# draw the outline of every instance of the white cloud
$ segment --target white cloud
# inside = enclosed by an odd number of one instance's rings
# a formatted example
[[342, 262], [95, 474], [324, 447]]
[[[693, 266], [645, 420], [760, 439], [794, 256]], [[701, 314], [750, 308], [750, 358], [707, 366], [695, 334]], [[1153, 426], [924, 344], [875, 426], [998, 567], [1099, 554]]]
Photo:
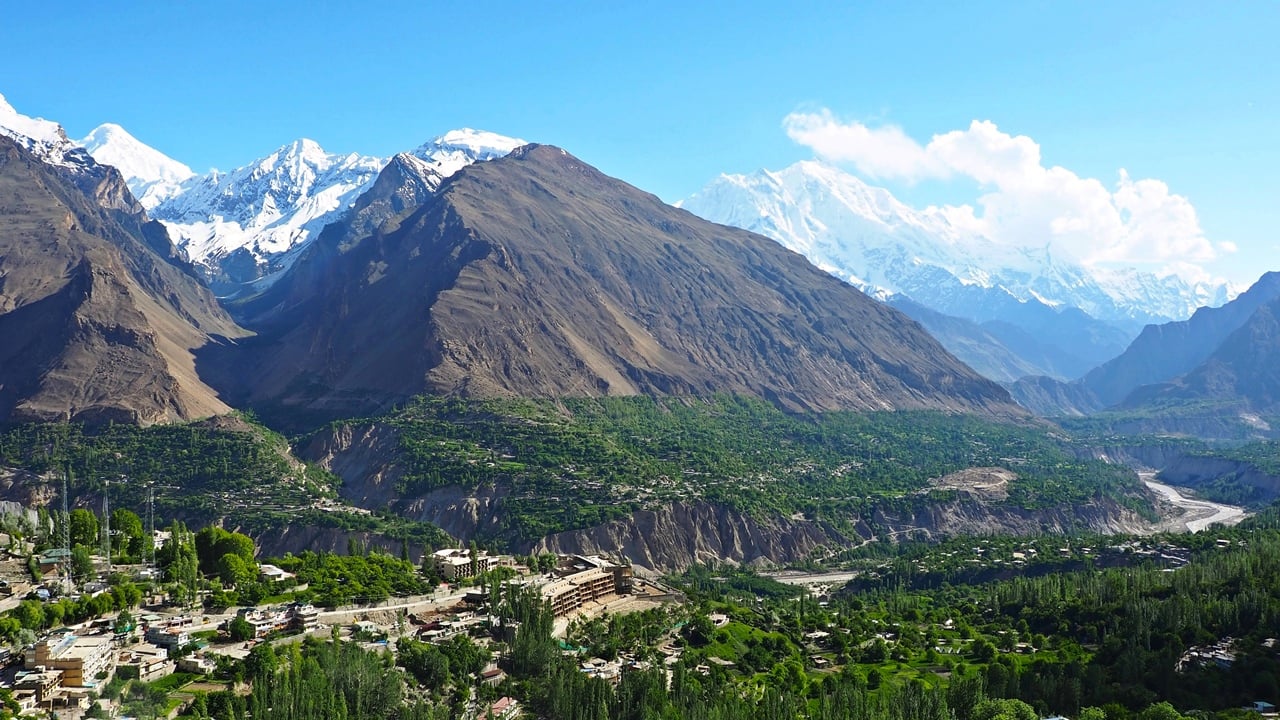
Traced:
[[784, 119], [784, 126], [788, 134], [794, 141], [812, 148], [819, 156], [834, 162], [850, 162], [863, 174], [873, 178], [913, 180], [945, 174], [945, 168], [928, 156], [924, 149], [897, 127], [891, 126], [873, 129], [859, 123], [841, 124], [827, 110], [814, 114], [793, 113]]
[[870, 127], [858, 122], [841, 122], [827, 110], [814, 113], [791, 113], [782, 122], [790, 138], [831, 162], [851, 164], [863, 174], [879, 180], [919, 181], [925, 179], [972, 178], [983, 191], [973, 204], [932, 208], [959, 228], [984, 235], [1000, 243], [1018, 246], [1050, 247], [1057, 253], [1066, 253], [1088, 264], [1171, 265], [1213, 260], [1218, 251], [1235, 252], [1233, 243], [1220, 243], [1217, 248], [1205, 238], [1190, 200], [1171, 192], [1167, 184], [1157, 179], [1132, 180], [1122, 168], [1114, 187], [1059, 166], [1044, 167], [1039, 144], [1029, 137], [1008, 135], [991, 122], [974, 120], [967, 129], [937, 134], [924, 146], [896, 126]]

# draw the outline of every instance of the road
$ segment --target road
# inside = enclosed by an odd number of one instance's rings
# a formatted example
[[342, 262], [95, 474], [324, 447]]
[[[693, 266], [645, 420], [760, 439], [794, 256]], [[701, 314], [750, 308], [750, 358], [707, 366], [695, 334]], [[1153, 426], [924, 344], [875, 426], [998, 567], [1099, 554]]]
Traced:
[[1247, 514], [1243, 508], [1184, 497], [1176, 488], [1154, 481], [1155, 473], [1144, 472], [1139, 475], [1147, 487], [1160, 495], [1170, 503], [1186, 511], [1186, 516], [1178, 519], [1191, 532], [1199, 532], [1216, 523], [1227, 525], [1233, 525], [1240, 522]]

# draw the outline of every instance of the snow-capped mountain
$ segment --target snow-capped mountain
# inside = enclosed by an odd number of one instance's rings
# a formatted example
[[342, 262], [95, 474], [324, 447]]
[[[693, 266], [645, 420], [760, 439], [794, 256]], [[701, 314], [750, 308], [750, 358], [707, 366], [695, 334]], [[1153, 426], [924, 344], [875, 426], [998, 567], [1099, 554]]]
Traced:
[[353, 153], [344, 155], [327, 153], [314, 141], [301, 139], [280, 148], [268, 156], [227, 173], [212, 172], [185, 182], [176, 193], [153, 208], [151, 215], [165, 223], [178, 246], [183, 249], [191, 261], [207, 269], [214, 279], [232, 283], [248, 282], [287, 268], [287, 254], [302, 244], [349, 207], [352, 201], [374, 180], [385, 160]]
[[164, 201], [182, 192], [184, 183], [195, 175], [189, 167], [140, 142], [119, 125], [112, 123], [107, 123], [97, 127], [77, 143], [84, 148], [100, 163], [116, 167], [124, 177], [130, 190], [146, 210], [151, 210]]
[[[326, 225], [340, 218], [360, 195], [370, 187], [388, 160], [359, 154], [330, 154], [313, 141], [301, 138], [263, 158], [227, 173], [214, 172], [174, 182], [187, 168], [125, 134], [111, 130], [102, 134], [95, 130], [86, 141], [103, 135], [108, 139], [94, 150], [106, 163], [117, 150], [124, 156], [117, 163], [136, 192], [153, 201], [151, 215], [165, 224], [178, 245], [192, 262], [205, 269], [219, 292], [230, 292], [243, 283], [269, 284], [296, 259], [304, 247]], [[504, 156], [524, 141], [481, 131], [461, 128], [426, 143], [404, 157], [413, 158], [433, 191], [442, 181], [469, 163]]]
[[94, 162], [90, 155], [69, 139], [61, 125], [56, 122], [27, 116], [20, 113], [7, 102], [3, 95], [0, 95], [0, 133], [12, 138], [44, 162], [79, 172], [93, 166]]
[[940, 210], [918, 211], [898, 201], [889, 191], [871, 186], [837, 168], [815, 161], [802, 161], [776, 173], [764, 170], [748, 175], [723, 175], [681, 204], [686, 209], [711, 220], [759, 232], [808, 257], [815, 264], [869, 292], [882, 297], [899, 293], [938, 311], [981, 322], [1004, 319], [993, 309], [1013, 301], [1056, 309], [1078, 308], [1090, 316], [1135, 334], [1145, 323], [1187, 318], [1197, 307], [1225, 303], [1234, 293], [1225, 285], [1192, 283], [1173, 275], [1162, 277], [1134, 270], [1100, 271], [1053, 254], [1046, 248], [1019, 248], [1002, 245], [954, 226]]

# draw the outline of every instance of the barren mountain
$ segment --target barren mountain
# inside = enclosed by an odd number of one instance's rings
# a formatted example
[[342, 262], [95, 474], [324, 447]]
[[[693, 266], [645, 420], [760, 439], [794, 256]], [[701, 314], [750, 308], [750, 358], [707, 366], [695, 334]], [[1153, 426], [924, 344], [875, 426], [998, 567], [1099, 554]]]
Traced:
[[957, 361], [912, 320], [868, 297], [760, 235], [709, 223], [597, 171], [557, 147], [527, 146], [506, 157], [463, 168], [421, 207], [355, 242], [344, 228], [332, 225], [290, 272], [309, 275], [309, 282], [282, 283], [256, 302], [251, 322], [262, 336], [202, 357], [202, 366], [221, 373], [217, 384], [262, 410], [334, 416], [374, 411], [423, 392], [481, 397], [744, 393], [764, 397], [796, 409], [936, 408], [960, 411], [1017, 412], [1005, 391]]
[[209, 342], [214, 335], [235, 336], [243, 334], [177, 255], [162, 226], [148, 220], [116, 169], [97, 164], [81, 150], [73, 163], [50, 165], [10, 137], [0, 137], [0, 339], [0, 420], [51, 420], [151, 422], [184, 419], [225, 412], [229, 409], [196, 375], [192, 350]]

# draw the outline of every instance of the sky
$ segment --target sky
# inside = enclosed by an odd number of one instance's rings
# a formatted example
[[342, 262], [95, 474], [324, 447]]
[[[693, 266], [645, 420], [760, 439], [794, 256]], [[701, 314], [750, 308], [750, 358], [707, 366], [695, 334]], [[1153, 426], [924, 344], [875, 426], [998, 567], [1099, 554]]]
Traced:
[[1280, 155], [1280, 4], [1272, 2], [968, 3], [702, 2], [292, 2], [120, 3], [5, 0], [0, 28], [0, 93], [20, 112], [61, 122], [73, 138], [104, 122], [117, 122], [142, 141], [198, 170], [237, 168], [300, 136], [314, 139], [329, 151], [392, 155], [458, 127], [474, 127], [560, 146], [601, 169], [672, 202], [688, 196], [721, 173], [744, 173], [818, 157], [834, 163], [918, 206], [937, 205], [980, 231], [1025, 242], [1039, 233], [1066, 233], [1081, 258], [1095, 263], [1140, 263], [1247, 283], [1280, 264], [1276, 217]]

